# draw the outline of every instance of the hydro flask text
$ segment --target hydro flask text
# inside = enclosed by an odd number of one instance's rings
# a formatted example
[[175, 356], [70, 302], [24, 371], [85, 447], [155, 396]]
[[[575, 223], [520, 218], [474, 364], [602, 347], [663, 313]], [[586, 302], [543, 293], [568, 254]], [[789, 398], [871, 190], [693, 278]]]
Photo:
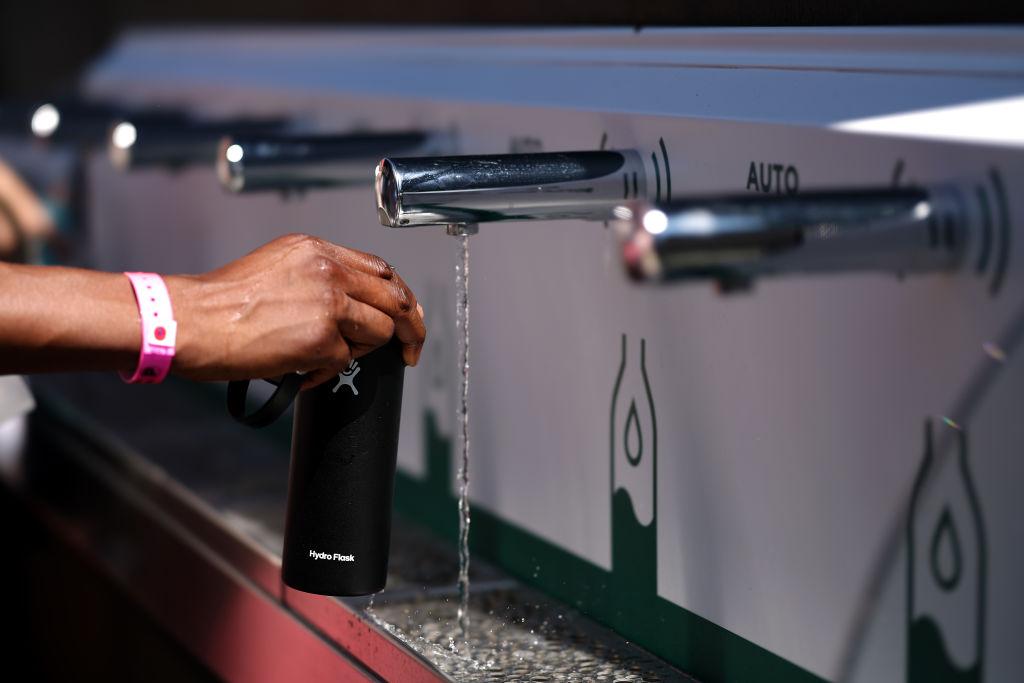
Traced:
[[320, 552], [310, 549], [308, 556], [316, 560], [330, 560], [342, 562], [355, 562], [355, 555], [344, 555], [336, 553], [330, 553]]

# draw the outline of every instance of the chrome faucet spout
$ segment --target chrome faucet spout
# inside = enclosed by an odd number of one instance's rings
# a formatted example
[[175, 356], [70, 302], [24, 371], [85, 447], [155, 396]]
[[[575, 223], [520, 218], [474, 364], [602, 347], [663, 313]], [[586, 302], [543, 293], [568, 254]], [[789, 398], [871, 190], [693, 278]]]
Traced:
[[247, 118], [206, 120], [182, 117], [176, 119], [129, 116], [116, 120], [110, 128], [108, 139], [108, 154], [113, 165], [120, 170], [130, 170], [159, 167], [173, 169], [196, 165], [208, 165], [216, 161], [219, 141], [226, 135], [269, 134], [286, 129], [290, 124], [288, 120], [281, 118], [253, 119]]
[[614, 207], [625, 201], [646, 197], [646, 179], [640, 155], [632, 150], [409, 158], [385, 158], [377, 166], [375, 186], [379, 221], [385, 226], [397, 228], [434, 225], [468, 224], [505, 221], [574, 219], [600, 221], [612, 219]]
[[889, 188], [811, 192], [779, 197], [741, 196], [697, 197], [669, 204], [656, 205], [637, 203], [619, 208], [616, 228], [624, 237], [622, 256], [628, 274], [637, 281], [670, 282], [689, 280], [715, 280], [727, 290], [745, 287], [757, 278], [784, 274], [869, 271], [903, 273], [953, 269], [962, 261], [969, 242], [971, 218], [964, 202], [953, 187]]
[[223, 187], [234, 192], [273, 191], [289, 191], [351, 186], [372, 181], [371, 168], [383, 154], [434, 154], [450, 150], [453, 143], [451, 134], [414, 131], [397, 132], [301, 135], [239, 135], [222, 139], [217, 156], [218, 175]]

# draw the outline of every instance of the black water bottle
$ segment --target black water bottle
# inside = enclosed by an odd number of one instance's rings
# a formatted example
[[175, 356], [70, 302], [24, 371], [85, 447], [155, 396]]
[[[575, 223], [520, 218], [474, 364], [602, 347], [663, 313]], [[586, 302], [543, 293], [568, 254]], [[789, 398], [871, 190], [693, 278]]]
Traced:
[[[404, 370], [400, 346], [394, 341], [357, 360], [333, 380], [299, 394], [295, 404], [282, 570], [283, 581], [289, 586], [305, 592], [337, 596], [368, 595], [382, 590], [386, 582]], [[302, 380], [292, 375], [280, 384], [284, 400], [272, 398], [268, 405], [250, 416], [243, 416], [246, 382], [229, 387], [229, 411], [237, 418], [256, 427], [270, 422], [288, 402], [287, 396]]]
[[399, 431], [404, 365], [398, 345], [391, 343], [355, 361], [336, 380], [299, 394], [295, 407], [283, 563], [283, 581], [292, 588], [312, 593], [343, 596], [364, 595], [383, 590], [387, 575], [393, 493]]

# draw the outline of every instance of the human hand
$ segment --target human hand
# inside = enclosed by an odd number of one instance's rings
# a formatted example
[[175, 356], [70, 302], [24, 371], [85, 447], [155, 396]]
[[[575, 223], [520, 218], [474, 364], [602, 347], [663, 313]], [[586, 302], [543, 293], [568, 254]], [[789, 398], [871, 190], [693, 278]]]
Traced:
[[417, 364], [426, 334], [421, 310], [411, 289], [386, 262], [374, 255], [350, 249], [305, 235], [291, 235], [274, 240], [226, 266], [201, 276], [165, 276], [178, 324], [177, 349], [173, 370], [178, 374], [196, 380], [227, 380], [272, 377], [299, 370], [308, 374], [304, 387], [316, 386], [344, 370], [353, 358], [361, 357], [397, 336], [402, 345], [403, 358], [408, 365]]

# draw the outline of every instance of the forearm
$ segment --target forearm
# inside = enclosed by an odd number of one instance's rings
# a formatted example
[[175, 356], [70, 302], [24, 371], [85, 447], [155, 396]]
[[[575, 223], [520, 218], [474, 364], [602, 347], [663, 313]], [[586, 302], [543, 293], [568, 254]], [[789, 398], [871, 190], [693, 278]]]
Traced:
[[137, 363], [141, 339], [138, 309], [130, 284], [123, 274], [107, 273], [60, 267], [20, 266], [0, 263], [0, 374], [90, 370], [131, 371]]
[[[225, 266], [205, 274], [164, 276], [177, 324], [172, 372], [192, 380], [211, 381], [271, 377], [299, 370], [308, 373], [310, 387], [346, 369], [353, 358], [361, 356], [397, 337], [403, 345], [403, 359], [412, 366], [418, 360], [425, 336], [421, 310], [411, 290], [391, 268], [378, 257], [303, 235], [289, 235], [278, 239]], [[142, 337], [138, 306], [129, 280], [122, 273], [105, 273], [70, 268], [0, 265], [0, 374], [90, 370], [133, 372], [138, 362]]]

